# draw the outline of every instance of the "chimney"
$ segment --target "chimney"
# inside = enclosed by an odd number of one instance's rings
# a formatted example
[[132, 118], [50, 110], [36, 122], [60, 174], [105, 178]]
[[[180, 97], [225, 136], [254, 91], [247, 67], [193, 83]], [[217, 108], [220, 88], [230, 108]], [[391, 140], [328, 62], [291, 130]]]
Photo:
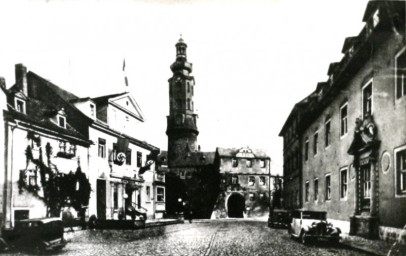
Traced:
[[28, 92], [27, 75], [27, 68], [22, 64], [16, 64], [15, 67], [15, 75], [16, 83], [21, 91], [27, 96], [28, 96]]

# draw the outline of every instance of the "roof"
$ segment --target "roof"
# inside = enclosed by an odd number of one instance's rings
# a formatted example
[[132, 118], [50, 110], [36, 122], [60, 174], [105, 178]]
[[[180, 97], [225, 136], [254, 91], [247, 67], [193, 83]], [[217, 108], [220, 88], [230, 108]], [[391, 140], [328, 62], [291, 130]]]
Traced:
[[352, 36], [354, 37], [347, 37], [344, 42], [342, 50], [342, 53], [344, 53], [350, 48], [357, 42], [358, 38], [357, 36]]
[[[237, 155], [241, 150], [243, 148], [238, 149], [234, 148], [222, 148], [218, 147], [216, 150], [216, 151], [220, 157], [228, 157], [230, 158], [237, 157]], [[265, 158], [270, 159], [270, 158], [264, 150], [260, 149], [250, 149], [255, 157], [256, 158]]]
[[109, 99], [117, 97], [128, 93], [129, 92], [121, 92], [123, 93], [119, 93], [107, 95], [94, 98], [91, 99], [97, 104], [105, 104], [107, 103]]
[[173, 167], [192, 167], [205, 166], [214, 164], [215, 152], [206, 152], [196, 151], [194, 152], [188, 152], [181, 156], [176, 160], [175, 161], [171, 161], [170, 166]]
[[334, 63], [330, 63], [327, 74], [329, 75], [333, 74], [335, 70], [340, 64], [340, 62], [332, 62]]

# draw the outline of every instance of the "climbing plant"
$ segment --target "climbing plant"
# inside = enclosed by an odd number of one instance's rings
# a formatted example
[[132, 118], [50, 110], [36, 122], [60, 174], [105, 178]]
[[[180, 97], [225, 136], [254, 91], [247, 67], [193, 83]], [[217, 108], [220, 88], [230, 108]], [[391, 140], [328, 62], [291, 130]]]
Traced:
[[[51, 163], [52, 152], [52, 148], [48, 142], [45, 147], [48, 164], [46, 165], [43, 160], [43, 156], [42, 147], [39, 148], [39, 155], [38, 159], [34, 159], [31, 146], [27, 146], [25, 154], [27, 167], [31, 161], [36, 166], [35, 170], [21, 170], [18, 183], [20, 194], [25, 190], [31, 193], [45, 203], [47, 207], [47, 216], [59, 216], [62, 208], [66, 206], [71, 206], [83, 216], [84, 211], [83, 207], [88, 205], [90, 196], [91, 188], [90, 182], [86, 176], [82, 171], [80, 166], [77, 168], [75, 173], [71, 172], [67, 174], [62, 173], [58, 170], [57, 166]], [[27, 179], [28, 175], [35, 177], [34, 185]], [[39, 146], [41, 142], [39, 138], [34, 136], [35, 143]], [[42, 193], [39, 185], [36, 183], [38, 175], [42, 189]], [[29, 134], [28, 138], [32, 140], [32, 134]]]

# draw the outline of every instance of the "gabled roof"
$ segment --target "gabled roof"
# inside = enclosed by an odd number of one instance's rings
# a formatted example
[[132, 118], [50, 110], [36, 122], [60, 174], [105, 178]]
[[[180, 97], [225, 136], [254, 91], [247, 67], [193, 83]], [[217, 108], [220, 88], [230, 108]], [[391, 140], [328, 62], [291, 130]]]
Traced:
[[128, 93], [129, 92], [121, 92], [123, 93], [119, 93], [107, 95], [94, 98], [91, 99], [97, 104], [101, 104], [102, 105], [107, 104], [109, 99], [119, 97], [117, 96], [121, 96]]
[[[221, 157], [225, 157], [232, 158], [237, 157], [237, 155], [241, 149], [231, 148], [222, 148], [218, 147], [216, 150], [217, 154]], [[270, 158], [264, 150], [260, 149], [250, 149], [255, 157], [256, 158], [261, 158], [270, 159]]]

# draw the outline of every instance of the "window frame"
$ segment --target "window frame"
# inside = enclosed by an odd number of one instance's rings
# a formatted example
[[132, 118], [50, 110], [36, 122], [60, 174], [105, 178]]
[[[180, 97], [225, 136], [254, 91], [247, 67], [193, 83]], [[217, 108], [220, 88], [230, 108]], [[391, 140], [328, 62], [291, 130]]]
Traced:
[[313, 136], [313, 156], [317, 156], [318, 152], [318, 131], [316, 131]]
[[309, 202], [310, 186], [309, 180], [308, 179], [305, 183], [305, 194], [304, 192], [305, 197], [305, 201], [306, 203]]
[[137, 167], [142, 167], [142, 152], [138, 151], [137, 152]]
[[148, 186], [145, 186], [146, 202], [150, 202], [151, 200], [151, 186], [147, 185]]
[[[66, 128], [66, 117], [62, 115], [58, 114], [57, 117], [57, 122], [58, 126], [62, 128]], [[63, 120], [63, 125], [61, 125], [61, 120]]]
[[260, 159], [260, 168], [265, 168], [266, 167], [266, 163], [264, 159]]
[[[348, 101], [341, 105], [340, 110], [340, 118], [339, 122], [340, 128], [340, 139], [345, 137], [348, 133]], [[345, 123], [345, 133], [343, 130], [343, 115], [342, 113], [344, 108], [346, 108]]]
[[[266, 177], [264, 176], [260, 176], [259, 179], [259, 185], [262, 186], [266, 186]], [[263, 181], [264, 182], [261, 181], [262, 179]]]
[[248, 159], [246, 159], [246, 167], [251, 168], [252, 166], [252, 160]]
[[[325, 201], [330, 201], [331, 199], [331, 175], [330, 173], [325, 175]], [[328, 180], [329, 182], [326, 181]]]
[[[155, 201], [158, 203], [165, 203], [166, 198], [165, 195], [165, 187], [163, 186], [157, 186], [155, 192], [156, 190], [155, 197]], [[159, 191], [157, 190], [162, 189], [162, 195], [159, 193], [158, 193]], [[162, 196], [162, 199], [163, 200], [158, 200], [159, 195], [160, 196]]]
[[325, 148], [328, 148], [330, 146], [331, 142], [331, 118], [330, 118], [326, 121], [325, 122], [325, 126], [324, 124], [325, 130]]
[[319, 180], [320, 179], [316, 178], [314, 180], [314, 189], [313, 187], [314, 193], [314, 201], [318, 201], [319, 197]]
[[305, 146], [304, 150], [305, 152], [304, 151], [305, 158], [305, 162], [307, 162], [309, 158], [309, 138], [307, 138], [305, 139], [304, 148]]
[[[362, 91], [361, 95], [362, 99], [362, 114], [363, 118], [365, 117], [367, 113], [369, 113], [371, 116], [373, 113], [373, 78], [372, 78], [366, 82], [362, 87]], [[371, 86], [370, 104], [370, 112], [366, 112], [365, 111], [365, 97], [364, 92], [368, 86]], [[348, 115], [348, 109], [347, 111], [347, 117]]]
[[96, 117], [96, 105], [92, 103], [90, 103], [90, 113], [91, 117]]
[[248, 176], [248, 185], [250, 186], [254, 186], [255, 184], [255, 176]]
[[[400, 85], [401, 93], [399, 97], [398, 96], [398, 68], [398, 58], [404, 54], [406, 59], [406, 47], [403, 47], [395, 56], [395, 66], [394, 70], [395, 86], [395, 100], [401, 100], [405, 95], [406, 97], [406, 70], [405, 70], [403, 75], [404, 75], [403, 79], [401, 79], [403, 82], [404, 83]], [[406, 62], [405, 64], [405, 69], [406, 67]]]
[[238, 167], [238, 159], [236, 158], [232, 158], [232, 167]]
[[[339, 176], [340, 182], [340, 200], [346, 200], [348, 196], [348, 167], [344, 167], [340, 169], [340, 178]], [[343, 181], [343, 172], [345, 172], [345, 184]]]
[[[98, 138], [98, 157], [102, 158], [106, 158], [106, 140], [102, 138]], [[100, 148], [102, 148], [102, 151], [100, 151]], [[102, 152], [102, 154], [99, 153]]]
[[[15, 110], [20, 113], [26, 114], [26, 101], [20, 98], [16, 97], [15, 98]], [[21, 103], [22, 109], [22, 111], [17, 110], [20, 108], [18, 108], [19, 104], [17, 103]]]
[[[395, 177], [395, 197], [397, 198], [406, 197], [406, 186], [402, 192], [401, 188], [402, 184], [401, 182], [403, 181], [399, 178], [401, 177], [399, 171], [400, 170], [398, 165], [399, 163], [398, 154], [404, 151], [405, 151], [404, 155], [405, 154], [406, 155], [406, 145], [399, 147], [394, 149], [394, 165], [395, 169], [394, 173]], [[406, 171], [406, 167], [404, 167], [405, 173]]]

